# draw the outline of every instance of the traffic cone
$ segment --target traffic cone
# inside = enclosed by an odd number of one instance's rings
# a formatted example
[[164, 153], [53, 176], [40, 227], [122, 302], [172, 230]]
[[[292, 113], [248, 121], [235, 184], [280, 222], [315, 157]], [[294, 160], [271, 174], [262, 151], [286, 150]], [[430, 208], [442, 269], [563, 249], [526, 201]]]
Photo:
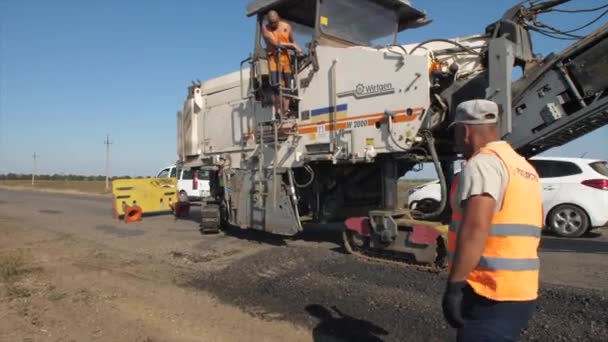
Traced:
[[124, 217], [125, 223], [130, 223], [134, 222], [141, 221], [142, 217], [142, 208], [137, 205], [130, 206], [125, 203], [124, 202], [123, 207]]

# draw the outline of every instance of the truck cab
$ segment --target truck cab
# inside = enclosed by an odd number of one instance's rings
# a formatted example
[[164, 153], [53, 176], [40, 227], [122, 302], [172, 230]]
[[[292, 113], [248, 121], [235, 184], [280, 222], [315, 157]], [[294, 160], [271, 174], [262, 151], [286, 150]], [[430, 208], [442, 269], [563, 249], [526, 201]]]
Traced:
[[172, 166], [168, 166], [159, 171], [156, 178], [177, 178], [177, 185], [180, 196], [185, 197], [192, 201], [197, 201], [210, 196], [210, 192], [209, 175], [208, 171], [198, 170], [191, 170], [183, 169], [179, 170], [179, 177], [177, 177], [178, 168], [173, 164]]

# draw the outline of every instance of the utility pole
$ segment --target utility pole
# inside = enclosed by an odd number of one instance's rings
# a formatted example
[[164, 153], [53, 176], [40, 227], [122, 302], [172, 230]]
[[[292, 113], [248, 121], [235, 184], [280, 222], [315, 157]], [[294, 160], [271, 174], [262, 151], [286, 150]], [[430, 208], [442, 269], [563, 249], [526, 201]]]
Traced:
[[33, 187], [35, 184], [35, 177], [37, 165], [36, 160], [37, 162], [37, 157], [38, 157], [36, 153], [34, 153], [32, 157], [33, 159], [33, 160], [32, 179], [31, 184]]
[[111, 146], [112, 142], [110, 142], [110, 139], [108, 134], [104, 143], [106, 146], [106, 151], [105, 172], [105, 190], [109, 192], [109, 178], [110, 168], [109, 164], [110, 152], [110, 144]]

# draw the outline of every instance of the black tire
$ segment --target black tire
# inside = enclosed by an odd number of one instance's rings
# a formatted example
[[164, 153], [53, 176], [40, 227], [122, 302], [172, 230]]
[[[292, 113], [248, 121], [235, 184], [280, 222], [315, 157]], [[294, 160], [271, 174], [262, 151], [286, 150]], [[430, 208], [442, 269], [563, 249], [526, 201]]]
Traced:
[[343, 233], [343, 244], [344, 250], [346, 254], [351, 254], [355, 251], [357, 251], [369, 248], [369, 238], [367, 237], [361, 236], [357, 233], [351, 230], [344, 228]]
[[431, 198], [425, 198], [418, 201], [415, 201], [411, 203], [410, 209], [418, 211], [424, 213], [431, 213], [435, 211], [439, 206], [440, 204], [441, 203]]
[[563, 204], [557, 206], [551, 210], [547, 218], [547, 225], [552, 232], [561, 237], [579, 237], [586, 233], [590, 228], [590, 222], [587, 213], [581, 208], [577, 206], [569, 204]]
[[414, 210], [417, 206], [419, 202], [420, 201], [412, 201], [409, 206], [410, 211], [411, 210]]
[[178, 200], [182, 202], [187, 202], [188, 200], [188, 196], [186, 191], [182, 190], [179, 193]]

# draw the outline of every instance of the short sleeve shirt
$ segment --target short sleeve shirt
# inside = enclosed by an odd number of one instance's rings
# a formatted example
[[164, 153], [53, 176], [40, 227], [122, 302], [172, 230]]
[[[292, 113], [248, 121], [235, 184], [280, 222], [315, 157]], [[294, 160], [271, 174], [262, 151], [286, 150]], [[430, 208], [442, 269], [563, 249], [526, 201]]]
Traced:
[[[509, 179], [508, 173], [506, 167], [501, 159], [497, 155], [483, 153], [479, 153], [467, 161], [467, 162], [459, 176], [458, 191], [453, 204], [456, 211], [463, 215], [462, 202], [468, 200], [472, 196], [485, 194], [490, 196], [496, 200], [496, 212], [500, 211]], [[488, 145], [506, 143], [502, 141], [489, 143]]]

